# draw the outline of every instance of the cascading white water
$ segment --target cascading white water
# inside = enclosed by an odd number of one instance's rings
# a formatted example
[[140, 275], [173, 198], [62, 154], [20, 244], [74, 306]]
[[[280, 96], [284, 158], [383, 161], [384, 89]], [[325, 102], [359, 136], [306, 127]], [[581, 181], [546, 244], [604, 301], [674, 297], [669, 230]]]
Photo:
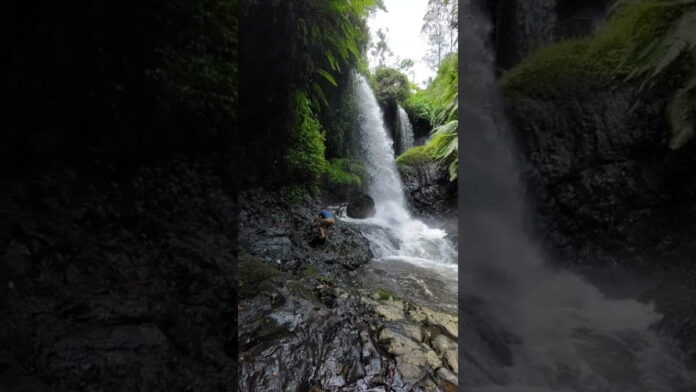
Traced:
[[400, 106], [398, 106], [399, 120], [399, 125], [401, 137], [401, 151], [403, 152], [414, 146], [413, 145], [414, 141], [414, 136], [412, 126], [405, 110]]
[[375, 200], [376, 213], [374, 217], [362, 220], [343, 218], [362, 225], [364, 234], [370, 240], [376, 259], [397, 259], [425, 267], [446, 270], [450, 277], [456, 268], [456, 251], [443, 230], [429, 227], [421, 221], [412, 217], [406, 207], [403, 185], [397, 170], [395, 161], [393, 143], [384, 126], [382, 113], [374, 94], [364, 77], [355, 75], [353, 83], [355, 96], [359, 111], [363, 163], [370, 178], [368, 194]]
[[469, 391], [542, 392], [561, 391], [584, 392], [611, 392], [696, 391], [696, 377], [687, 367], [668, 339], [657, 334], [649, 327], [660, 317], [650, 305], [629, 299], [617, 300], [608, 298], [575, 274], [554, 272], [544, 265], [542, 254], [535, 245], [524, 222], [525, 211], [512, 131], [506, 122], [496, 87], [493, 56], [486, 42], [491, 26], [486, 16], [470, 0], [459, 2], [463, 14], [459, 44], [463, 66], [460, 110], [461, 124], [459, 159], [460, 195], [460, 348], [460, 374], [466, 374], [459, 387]]

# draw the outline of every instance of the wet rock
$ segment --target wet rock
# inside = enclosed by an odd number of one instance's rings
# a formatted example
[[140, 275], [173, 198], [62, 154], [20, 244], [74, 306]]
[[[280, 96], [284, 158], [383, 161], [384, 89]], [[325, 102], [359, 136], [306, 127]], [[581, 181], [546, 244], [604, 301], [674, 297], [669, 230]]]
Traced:
[[406, 381], [415, 382], [423, 378], [426, 374], [439, 368], [442, 364], [435, 352], [426, 345], [418, 343], [407, 337], [389, 328], [384, 328], [379, 335], [379, 342], [384, 345], [390, 354], [396, 356], [396, 365], [398, 370]]
[[560, 97], [556, 99], [542, 99], [512, 94], [508, 95], [509, 112], [517, 130], [529, 164], [524, 173], [529, 185], [529, 194], [533, 197], [537, 227], [549, 249], [564, 263], [574, 266], [604, 266], [614, 264], [645, 269], [656, 264], [673, 266], [681, 265], [696, 252], [696, 239], [692, 234], [696, 229], [696, 211], [693, 207], [696, 189], [693, 185], [696, 178], [696, 156], [691, 148], [685, 147], [679, 150], [670, 150], [667, 144], [670, 130], [663, 114], [665, 102], [637, 98], [636, 87], [626, 87], [581, 94], [559, 91]]
[[431, 344], [437, 353], [442, 357], [445, 362], [454, 373], [458, 375], [458, 344], [450, 339], [444, 335], [438, 335], [432, 340]]
[[346, 211], [347, 215], [352, 218], [365, 219], [374, 216], [376, 212], [375, 203], [372, 197], [366, 194], [359, 194], [354, 196], [349, 200]]
[[369, 262], [373, 256], [368, 241], [361, 233], [358, 227], [338, 219], [326, 241], [317, 241], [319, 231], [314, 220], [317, 206], [322, 204], [317, 201], [308, 201], [294, 205], [282, 201], [282, 195], [258, 190], [250, 190], [240, 195], [240, 249], [282, 270], [303, 273], [309, 268], [315, 274], [330, 276], [334, 279], [350, 282], [355, 279], [349, 273]]
[[458, 318], [456, 316], [417, 306], [412, 305], [408, 308], [407, 312], [410, 318], [431, 326], [435, 326], [441, 328], [443, 332], [447, 333], [455, 338], [458, 336]]
[[403, 303], [399, 301], [385, 301], [387, 302], [378, 303], [374, 308], [374, 312], [388, 320], [400, 320], [404, 318]]
[[457, 216], [457, 196], [458, 192], [457, 181], [450, 181], [449, 176], [448, 166], [442, 162], [433, 160], [408, 165], [402, 164], [398, 165], [398, 170], [404, 185], [405, 195], [411, 211], [416, 216], [424, 220], [432, 227], [441, 227], [456, 240], [458, 231]]

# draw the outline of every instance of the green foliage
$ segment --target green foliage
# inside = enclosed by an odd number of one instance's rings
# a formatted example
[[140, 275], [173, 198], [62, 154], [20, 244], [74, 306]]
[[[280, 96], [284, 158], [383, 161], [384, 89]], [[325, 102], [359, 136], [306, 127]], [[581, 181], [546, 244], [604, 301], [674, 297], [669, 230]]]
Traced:
[[681, 147], [693, 137], [696, 124], [696, 23], [696, 0], [622, 0], [615, 5], [611, 19], [593, 36], [585, 39], [562, 42], [545, 47], [505, 74], [500, 81], [507, 94], [517, 94], [536, 98], [557, 100], [562, 103], [565, 96], [581, 94], [593, 94], [596, 90], [636, 81], [640, 83], [639, 93], [654, 97], [668, 92], [672, 96], [666, 111], [667, 118], [672, 127], [672, 134], [669, 146], [674, 149]]
[[240, 297], [246, 298], [262, 292], [270, 291], [275, 287], [271, 280], [274, 277], [280, 274], [278, 270], [265, 264], [261, 261], [248, 257], [241, 257], [238, 266], [238, 288]]
[[409, 96], [402, 106], [411, 119], [423, 119], [430, 122], [433, 109], [432, 99], [427, 94], [426, 90], [418, 90]]
[[442, 161], [449, 162], [448, 170], [449, 172], [450, 181], [454, 181], [457, 177], [458, 161], [458, 120], [453, 120], [435, 129], [431, 140], [433, 151], [433, 156], [437, 159]]
[[403, 102], [409, 96], [409, 82], [407, 76], [397, 70], [390, 68], [378, 68], [375, 72], [372, 81], [374, 91], [377, 99], [383, 102]]
[[431, 161], [434, 159], [432, 152], [426, 145], [421, 146], [416, 146], [409, 149], [396, 158], [396, 162], [398, 165], [413, 166]]
[[354, 186], [358, 188], [362, 186], [366, 173], [363, 165], [357, 161], [352, 159], [339, 158], [330, 160], [326, 170], [327, 181], [333, 185], [345, 185]]
[[372, 0], [302, 0], [292, 2], [293, 15], [297, 15], [295, 35], [293, 37], [293, 57], [297, 62], [294, 71], [306, 73], [300, 80], [299, 88], [303, 88], [307, 93], [316, 108], [328, 106], [325, 90], [327, 82], [335, 87], [338, 74], [347, 71], [361, 59], [369, 40], [365, 19], [373, 8], [382, 6], [380, 2]]
[[317, 184], [320, 179], [322, 174], [326, 171], [327, 163], [324, 157], [324, 136], [322, 132], [321, 127], [312, 110], [311, 103], [303, 93], [297, 93], [296, 97], [294, 134], [291, 135], [291, 143], [288, 151], [287, 160], [291, 173], [296, 181], [304, 184], [313, 185]]
[[544, 47], [520, 64], [503, 75], [501, 82], [507, 93], [513, 92], [539, 98], [561, 98], [573, 93], [591, 92], [609, 85], [612, 81], [612, 76], [608, 71], [612, 70], [611, 63], [616, 61], [607, 56], [601, 55], [589, 45], [585, 39], [577, 41], [566, 41]]
[[369, 40], [366, 18], [375, 8], [384, 8], [380, 0], [300, 0], [294, 1], [272, 0], [243, 2], [240, 20], [247, 34], [241, 36], [242, 63], [245, 67], [245, 77], [239, 80], [246, 97], [243, 103], [242, 118], [246, 129], [254, 129], [256, 143], [250, 143], [242, 150], [244, 162], [251, 162], [245, 169], [253, 174], [252, 180], [280, 186], [295, 184], [315, 187], [326, 170], [326, 158], [346, 156], [351, 140], [352, 125], [349, 112], [342, 113], [345, 92], [353, 69], [366, 69], [364, 54]]
[[[669, 143], [670, 148], [677, 149], [683, 146], [695, 136], [696, 124], [696, 1], [666, 1], [663, 11], [672, 17], [673, 22], [667, 28], [656, 31], [657, 35], [644, 47], [633, 46], [632, 52], [640, 54], [636, 56], [637, 64], [627, 78], [629, 80], [637, 79], [642, 81], [641, 86], [641, 91], [649, 91], [658, 89], [662, 85], [676, 78], [681, 79], [681, 86], [674, 92], [666, 110], [667, 118], [672, 128], [672, 133]], [[678, 18], [673, 17], [680, 14]]]
[[443, 59], [435, 77], [426, 90], [426, 95], [430, 98], [432, 107], [430, 121], [433, 126], [438, 126], [450, 121], [457, 119], [458, 101], [458, 61], [456, 53], [452, 53]]
[[378, 289], [377, 294], [380, 301], [385, 301], [390, 299], [393, 298], [393, 294], [387, 290], [383, 289]]
[[458, 122], [455, 120], [434, 129], [433, 135], [424, 146], [416, 146], [406, 151], [397, 158], [396, 162], [400, 165], [413, 166], [434, 161], [441, 161], [447, 163], [451, 182], [457, 178], [458, 152]]
[[431, 125], [435, 127], [432, 131], [432, 136], [425, 146], [419, 146], [409, 149], [397, 158], [397, 163], [403, 165], [414, 165], [433, 160], [438, 160], [447, 163], [450, 181], [454, 181], [457, 177], [458, 158], [457, 154], [458, 142], [458, 72], [457, 68], [458, 62], [457, 57], [454, 53], [445, 57], [441, 63], [436, 76], [425, 90], [421, 90], [410, 96], [403, 106], [412, 118], [427, 118]]

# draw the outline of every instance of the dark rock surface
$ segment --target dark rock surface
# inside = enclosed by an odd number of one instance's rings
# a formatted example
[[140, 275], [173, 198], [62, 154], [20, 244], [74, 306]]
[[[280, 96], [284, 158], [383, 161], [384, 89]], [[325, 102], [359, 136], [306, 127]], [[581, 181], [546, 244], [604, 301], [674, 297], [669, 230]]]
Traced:
[[510, 114], [519, 132], [529, 165], [525, 173], [538, 231], [555, 260], [590, 277], [600, 271], [622, 277], [612, 280], [611, 286], [621, 287], [626, 276], [622, 270], [641, 275], [646, 280], [641, 299], [655, 302], [657, 310], [665, 316], [658, 326], [667, 336], [676, 337], [687, 354], [696, 359], [696, 324], [693, 319], [696, 302], [696, 269], [693, 263], [696, 258], [696, 149], [693, 143], [675, 151], [668, 149], [669, 126], [664, 120], [665, 101], [658, 100], [642, 101], [631, 89], [621, 88], [611, 91], [595, 92], [591, 95], [567, 97], [562, 101], [540, 100], [527, 97], [510, 99]]
[[273, 278], [273, 290], [240, 300], [240, 392], [253, 392], [288, 390], [415, 392], [455, 391], [457, 382], [457, 338], [456, 317], [430, 311], [408, 303], [391, 298], [380, 299], [369, 291], [343, 287], [330, 282], [295, 276], [284, 275]]
[[232, 308], [236, 302], [234, 265], [236, 256], [236, 203], [224, 190], [217, 178], [204, 170], [192, 169], [185, 164], [163, 169], [143, 169], [128, 179], [111, 182], [87, 179], [71, 172], [54, 173], [28, 181], [3, 183], [3, 214], [0, 245], [0, 303], [0, 389], [38, 390], [41, 383], [47, 390], [68, 391], [183, 390], [229, 390], [229, 385], [235, 382], [236, 322]]
[[497, 65], [504, 69], [509, 69], [544, 45], [564, 39], [576, 38], [589, 35], [604, 20], [608, 4], [607, 0], [591, 0], [587, 1], [571, 0], [487, 0], [486, 4], [493, 23], [492, 41], [495, 46]]
[[432, 225], [440, 226], [456, 239], [458, 230], [457, 221], [457, 199], [458, 185], [457, 181], [450, 181], [447, 164], [436, 161], [430, 161], [411, 165], [399, 164], [398, 169], [404, 185], [406, 198], [412, 213]]
[[319, 233], [312, 219], [318, 202], [308, 201], [299, 205], [282, 202], [278, 194], [257, 190], [244, 193], [240, 200], [240, 251], [242, 264], [240, 279], [245, 289], [239, 305], [239, 390], [245, 392], [293, 390], [316, 391], [378, 391], [415, 392], [456, 391], [457, 339], [456, 317], [420, 307], [394, 298], [390, 294], [360, 287], [357, 276], [372, 257], [368, 242], [357, 227], [339, 220], [327, 242], [315, 241]]
[[369, 195], [365, 194], [358, 194], [350, 199], [348, 202], [346, 212], [348, 216], [352, 218], [363, 219], [374, 216], [376, 212], [374, 200]]
[[658, 101], [646, 102], [638, 100], [631, 89], [597, 92], [590, 96], [569, 97], [562, 105], [558, 102], [519, 98], [511, 101], [511, 114], [523, 140], [529, 165], [526, 176], [530, 184], [529, 192], [540, 214], [538, 222], [546, 243], [559, 252], [559, 259], [569, 264], [584, 265], [629, 264], [633, 266], [678, 265], [691, 262], [696, 253], [696, 158], [692, 147], [672, 152], [665, 143], [669, 129], [663, 118], [664, 104]]
[[357, 227], [345, 222], [337, 221], [330, 233], [329, 238], [325, 243], [319, 240], [319, 231], [313, 218], [321, 204], [308, 201], [298, 205], [293, 205], [283, 201], [279, 194], [256, 190], [243, 193], [240, 197], [240, 248], [252, 255], [259, 258], [283, 271], [300, 271], [310, 265], [324, 273], [330, 274], [337, 279], [352, 280], [358, 267], [369, 262], [372, 256], [368, 240], [364, 238]]

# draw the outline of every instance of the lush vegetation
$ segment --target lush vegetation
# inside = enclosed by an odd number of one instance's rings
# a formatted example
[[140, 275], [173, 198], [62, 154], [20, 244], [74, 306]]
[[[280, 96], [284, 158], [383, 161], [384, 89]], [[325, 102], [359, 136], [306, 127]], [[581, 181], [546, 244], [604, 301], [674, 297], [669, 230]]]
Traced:
[[562, 104], [563, 98], [572, 95], [593, 94], [598, 90], [636, 82], [640, 85], [637, 93], [647, 98], [668, 95], [667, 118], [673, 129], [669, 146], [676, 149], [682, 146], [694, 136], [696, 123], [696, 0], [623, 0], [614, 5], [612, 17], [595, 35], [584, 39], [560, 42], [543, 48], [500, 78], [506, 93], [542, 99], [554, 99]]
[[376, 69], [371, 79], [373, 89], [378, 100], [382, 102], [403, 102], [410, 95], [410, 84], [406, 75], [395, 69], [383, 67]]
[[397, 159], [397, 164], [412, 165], [434, 160], [439, 160], [447, 163], [451, 181], [455, 180], [457, 176], [458, 159], [457, 154], [458, 138], [457, 134], [458, 130], [457, 114], [458, 108], [458, 98], [457, 87], [458, 83], [457, 60], [456, 54], [452, 53], [442, 61], [436, 76], [426, 89], [418, 91], [406, 100], [404, 107], [411, 118], [427, 118], [433, 128], [431, 137], [425, 146], [417, 146], [405, 152]]
[[248, 2], [243, 12], [244, 30], [250, 35], [241, 39], [242, 58], [246, 58], [242, 88], [243, 99], [242, 120], [243, 128], [256, 133], [253, 143], [245, 147], [243, 161], [250, 162], [244, 173], [252, 173], [248, 180], [280, 186], [304, 187], [310, 194], [326, 183], [358, 186], [361, 182], [358, 175], [332, 160], [348, 157], [351, 153], [350, 146], [355, 144], [355, 106], [349, 94], [351, 74], [354, 69], [365, 69], [365, 55], [369, 39], [365, 19], [382, 2], [375, 0], [304, 0], [289, 2], [274, 0], [263, 2]]
[[329, 161], [326, 172], [327, 179], [327, 183], [334, 186], [348, 185], [360, 188], [365, 182], [366, 174], [364, 166], [359, 162], [353, 159], [345, 158], [337, 158]]

